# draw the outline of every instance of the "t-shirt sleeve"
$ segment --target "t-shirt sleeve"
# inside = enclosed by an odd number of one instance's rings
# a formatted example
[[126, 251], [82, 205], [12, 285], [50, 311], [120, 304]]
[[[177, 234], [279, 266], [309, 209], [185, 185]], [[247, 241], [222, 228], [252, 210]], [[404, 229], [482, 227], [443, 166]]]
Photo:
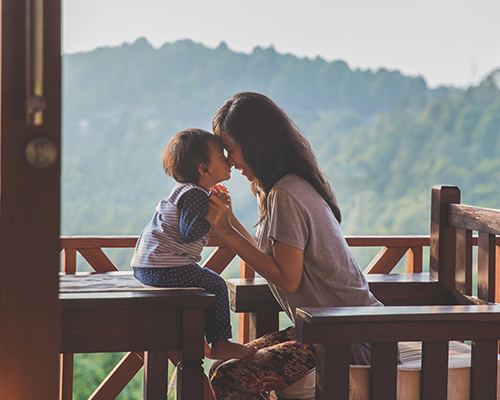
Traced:
[[208, 195], [201, 190], [197, 189], [191, 189], [181, 196], [177, 204], [180, 211], [180, 219], [179, 223], [180, 235], [183, 242], [190, 243], [200, 239], [210, 231], [211, 227], [207, 220], [205, 218], [208, 212]]
[[269, 193], [268, 202], [268, 208], [269, 230], [267, 234], [273, 243], [277, 241], [299, 249], [304, 251], [309, 239], [309, 228], [302, 208], [296, 199], [283, 189], [278, 188], [273, 190]]

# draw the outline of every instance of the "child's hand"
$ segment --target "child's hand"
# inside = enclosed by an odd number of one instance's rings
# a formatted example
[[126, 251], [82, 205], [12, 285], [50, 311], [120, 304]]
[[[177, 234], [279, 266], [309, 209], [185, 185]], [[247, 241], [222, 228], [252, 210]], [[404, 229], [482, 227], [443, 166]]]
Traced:
[[221, 185], [220, 183], [213, 186], [210, 191], [210, 194], [219, 197], [224, 203], [225, 204], [229, 206], [230, 204], [230, 200], [231, 200], [228, 189], [222, 184]]
[[212, 187], [210, 192], [213, 193], [218, 192], [229, 193], [228, 189], [222, 184], [218, 183]]
[[211, 196], [216, 196], [227, 206], [231, 209], [231, 197], [228, 190], [224, 185], [220, 184], [216, 184], [211, 188], [210, 193]]

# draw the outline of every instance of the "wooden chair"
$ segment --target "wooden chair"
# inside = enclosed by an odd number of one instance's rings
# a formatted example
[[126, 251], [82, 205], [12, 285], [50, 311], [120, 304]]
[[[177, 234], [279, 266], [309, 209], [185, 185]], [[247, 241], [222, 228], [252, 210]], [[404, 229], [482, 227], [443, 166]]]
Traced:
[[[372, 362], [369, 371], [369, 399], [389, 400], [398, 398], [398, 342], [418, 341], [422, 343], [420, 381], [420, 399], [431, 400], [440, 400], [448, 398], [449, 350], [457, 341], [471, 341], [470, 380], [470, 391], [466, 398], [481, 400], [497, 399], [498, 341], [500, 337], [500, 305], [494, 302], [499, 299], [495, 292], [497, 279], [495, 257], [500, 257], [500, 252], [496, 236], [500, 234], [500, 211], [469, 206], [460, 204], [460, 191], [456, 186], [437, 186], [432, 189], [430, 261], [429, 282], [422, 282], [420, 294], [410, 288], [407, 282], [392, 278], [378, 277], [380, 285], [372, 288], [375, 294], [388, 307], [308, 308], [298, 309], [296, 317], [298, 340], [316, 344], [317, 350], [316, 399], [345, 400], [350, 398], [350, 383], [349, 348], [352, 342], [370, 342], [372, 346]], [[473, 258], [473, 232], [478, 232], [477, 269], [477, 279], [474, 279]], [[474, 280], [478, 284], [473, 288]]]

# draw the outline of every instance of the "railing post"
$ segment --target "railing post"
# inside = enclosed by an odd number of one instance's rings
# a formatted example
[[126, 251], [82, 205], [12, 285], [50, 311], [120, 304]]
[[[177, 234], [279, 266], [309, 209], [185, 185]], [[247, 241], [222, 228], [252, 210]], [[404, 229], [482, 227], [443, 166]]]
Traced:
[[[249, 313], [239, 313], [239, 324], [238, 329], [239, 333], [238, 338], [239, 342], [243, 344], [250, 342], [251, 319]], [[254, 278], [255, 274], [254, 270], [245, 262], [242, 260], [240, 260], [240, 278]]]
[[415, 246], [409, 248], [407, 254], [407, 273], [421, 273], [423, 270], [423, 246]]
[[76, 248], [63, 248], [62, 251], [63, 255], [62, 266], [62, 272], [66, 274], [75, 274], [76, 272], [76, 264], [77, 252]]
[[435, 186], [432, 188], [431, 203], [431, 224], [430, 259], [430, 271], [431, 277], [439, 281], [447, 290], [455, 290], [455, 256], [456, 242], [455, 229], [447, 225], [448, 213], [448, 205], [451, 203], [460, 203], [460, 190], [454, 186]]
[[[60, 359], [60, 381], [59, 400], [72, 400], [73, 388], [74, 364], [74, 354], [61, 354]], [[77, 253], [76, 248], [63, 248], [62, 251], [63, 255], [62, 266], [62, 272], [66, 274], [76, 274], [76, 263]]]
[[74, 364], [74, 354], [60, 354], [60, 381], [59, 400], [72, 400], [73, 386]]

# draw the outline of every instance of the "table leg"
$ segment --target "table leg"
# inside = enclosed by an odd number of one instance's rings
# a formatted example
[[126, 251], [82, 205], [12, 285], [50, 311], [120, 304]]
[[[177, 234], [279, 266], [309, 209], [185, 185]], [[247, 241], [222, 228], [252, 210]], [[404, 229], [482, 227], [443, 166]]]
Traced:
[[250, 328], [249, 339], [250, 341], [260, 337], [267, 333], [274, 332], [279, 330], [279, 312], [254, 312], [250, 314], [250, 319], [249, 330]]
[[145, 354], [144, 362], [144, 400], [151, 400], [166, 399], [167, 395], [168, 367], [168, 351], [148, 351], [143, 353]]
[[182, 350], [178, 352], [180, 362], [177, 373], [177, 400], [203, 399], [204, 381], [204, 372], [202, 366], [202, 360], [204, 357], [204, 336], [205, 328], [204, 324], [199, 322], [205, 320], [205, 309], [186, 309], [183, 311]]

